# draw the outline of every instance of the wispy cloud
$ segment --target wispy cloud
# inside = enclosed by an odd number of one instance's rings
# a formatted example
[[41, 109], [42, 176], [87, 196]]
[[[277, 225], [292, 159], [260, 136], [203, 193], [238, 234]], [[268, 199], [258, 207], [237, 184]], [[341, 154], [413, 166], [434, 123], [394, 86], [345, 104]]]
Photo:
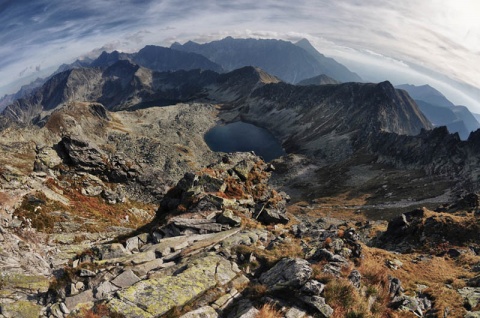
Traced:
[[480, 88], [480, 21], [477, 16], [480, 11], [480, 2], [473, 0], [444, 1], [440, 0], [413, 0], [395, 1], [373, 0], [298, 0], [293, 2], [284, 0], [200, 0], [196, 1], [176, 0], [76, 0], [72, 1], [54, 0], [3, 0], [0, 5], [0, 93], [5, 93], [2, 87], [23, 77], [41, 75], [62, 63], [92, 52], [99, 53], [99, 48], [129, 51], [136, 50], [147, 44], [167, 45], [173, 42], [190, 40], [207, 41], [230, 35], [240, 37], [275, 37], [294, 40], [304, 36], [314, 41], [321, 52], [356, 66], [362, 61], [373, 67], [393, 71], [420, 68], [433, 70], [456, 81]]

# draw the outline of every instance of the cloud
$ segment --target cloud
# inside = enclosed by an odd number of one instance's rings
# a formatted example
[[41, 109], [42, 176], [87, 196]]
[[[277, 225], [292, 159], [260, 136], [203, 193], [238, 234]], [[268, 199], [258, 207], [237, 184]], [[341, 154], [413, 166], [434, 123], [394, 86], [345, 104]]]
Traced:
[[[176, 0], [71, 0], [4, 0], [0, 4], [0, 94], [6, 92], [3, 88], [24, 76], [41, 75], [62, 63], [69, 62], [81, 56], [98, 54], [103, 50], [135, 51], [147, 44], [169, 45], [174, 41], [182, 42], [193, 39], [201, 42], [215, 40], [229, 35], [240, 37], [273, 37], [296, 41], [304, 36], [316, 43], [318, 49], [324, 54], [338, 59], [353, 66], [363, 62], [376, 69], [394, 71], [400, 75], [421, 73], [419, 69], [433, 70], [454, 80], [475, 87], [480, 87], [480, 65], [479, 61], [480, 43], [480, 21], [477, 16], [480, 11], [480, 2], [473, 0], [444, 1], [440, 0], [419, 1], [415, 0], [394, 1], [374, 0], [298, 0], [293, 2], [284, 0], [200, 0], [196, 1]], [[411, 70], [416, 64], [420, 67], [415, 72]]]

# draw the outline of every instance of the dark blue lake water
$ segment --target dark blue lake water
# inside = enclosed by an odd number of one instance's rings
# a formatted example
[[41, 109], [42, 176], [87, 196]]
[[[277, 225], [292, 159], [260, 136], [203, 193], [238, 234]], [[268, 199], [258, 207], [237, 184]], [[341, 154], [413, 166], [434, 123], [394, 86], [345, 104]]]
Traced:
[[205, 141], [212, 151], [221, 152], [244, 152], [253, 151], [258, 155], [264, 158], [267, 162], [286, 154], [278, 140], [267, 130], [248, 123], [240, 121], [223, 125], [217, 125], [207, 132], [204, 137]]

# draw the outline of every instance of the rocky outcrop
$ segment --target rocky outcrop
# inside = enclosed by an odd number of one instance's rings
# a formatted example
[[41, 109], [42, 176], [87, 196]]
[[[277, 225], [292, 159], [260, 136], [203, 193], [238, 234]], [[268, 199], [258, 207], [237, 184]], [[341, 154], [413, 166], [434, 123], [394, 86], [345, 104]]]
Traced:
[[434, 212], [424, 208], [403, 214], [389, 222], [387, 230], [380, 238], [378, 245], [390, 249], [402, 251], [411, 251], [417, 249], [423, 249], [435, 253], [445, 254], [453, 246], [464, 245], [470, 242], [477, 244], [477, 234], [479, 230], [476, 216], [460, 214], [456, 215], [452, 213], [438, 212]]

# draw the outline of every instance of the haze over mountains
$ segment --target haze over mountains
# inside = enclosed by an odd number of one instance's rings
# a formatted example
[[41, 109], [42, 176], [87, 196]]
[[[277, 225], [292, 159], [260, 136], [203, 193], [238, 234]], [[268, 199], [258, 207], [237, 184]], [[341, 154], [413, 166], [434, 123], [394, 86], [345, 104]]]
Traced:
[[420, 109], [435, 126], [446, 126], [451, 133], [458, 132], [462, 139], [467, 139], [470, 133], [480, 128], [480, 124], [473, 114], [465, 106], [455, 105], [451, 102], [443, 95], [438, 91], [428, 85], [419, 86], [409, 85], [400, 85], [396, 88], [405, 89], [416, 102]]

